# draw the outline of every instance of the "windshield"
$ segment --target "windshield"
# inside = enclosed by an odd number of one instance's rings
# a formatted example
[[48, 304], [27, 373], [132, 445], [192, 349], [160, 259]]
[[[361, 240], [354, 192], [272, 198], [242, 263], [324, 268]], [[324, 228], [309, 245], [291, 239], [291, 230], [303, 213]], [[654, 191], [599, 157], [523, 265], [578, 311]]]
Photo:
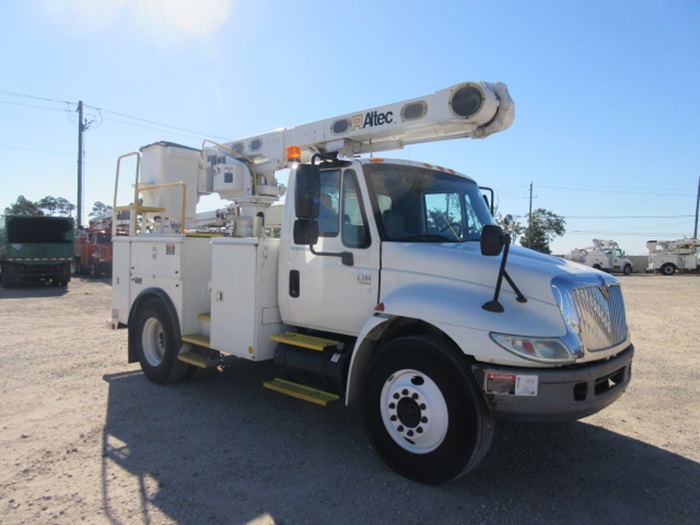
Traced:
[[371, 192], [372, 203], [382, 237], [386, 241], [452, 242], [479, 241], [483, 225], [493, 224], [493, 220], [480, 191], [474, 182], [457, 175], [420, 166], [382, 163], [368, 163], [363, 166]]

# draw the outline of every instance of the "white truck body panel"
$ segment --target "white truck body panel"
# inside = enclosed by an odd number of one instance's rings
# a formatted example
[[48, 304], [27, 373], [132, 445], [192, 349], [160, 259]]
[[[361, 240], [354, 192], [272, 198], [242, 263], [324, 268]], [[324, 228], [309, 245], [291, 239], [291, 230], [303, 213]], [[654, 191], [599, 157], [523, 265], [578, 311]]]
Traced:
[[211, 242], [213, 257], [211, 292], [211, 347], [235, 356], [253, 360], [264, 360], [273, 358], [275, 343], [269, 338], [284, 331], [277, 300], [277, 279], [279, 248], [279, 240], [274, 239], [262, 241], [257, 238], [213, 238]]

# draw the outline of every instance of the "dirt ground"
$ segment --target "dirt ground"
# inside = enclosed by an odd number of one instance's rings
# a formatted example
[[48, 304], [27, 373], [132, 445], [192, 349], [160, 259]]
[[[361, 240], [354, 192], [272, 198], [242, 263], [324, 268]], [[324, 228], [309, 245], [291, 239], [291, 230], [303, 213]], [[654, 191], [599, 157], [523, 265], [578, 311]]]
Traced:
[[66, 290], [46, 287], [0, 290], [0, 522], [4, 524], [341, 524], [373, 523], [390, 524], [669, 523], [700, 523], [700, 378], [698, 351], [700, 299], [700, 276], [621, 276], [636, 353], [631, 387], [617, 403], [596, 415], [575, 423], [540, 425], [499, 422], [492, 447], [486, 459], [470, 475], [442, 486], [425, 486], [403, 479], [384, 466], [369, 446], [357, 408], [319, 407], [263, 389], [260, 382], [273, 376], [269, 366], [244, 361], [224, 371], [202, 374], [172, 386], [157, 386], [146, 381], [137, 365], [126, 364], [126, 331], [106, 328], [110, 312], [110, 282], [74, 278]]

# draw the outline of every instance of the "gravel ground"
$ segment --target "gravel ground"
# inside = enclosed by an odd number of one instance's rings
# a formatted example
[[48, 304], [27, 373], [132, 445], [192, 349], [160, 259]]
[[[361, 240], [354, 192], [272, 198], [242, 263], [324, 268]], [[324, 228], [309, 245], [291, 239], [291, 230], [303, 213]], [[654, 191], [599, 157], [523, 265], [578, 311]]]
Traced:
[[492, 448], [484, 461], [468, 476], [442, 486], [425, 486], [400, 478], [385, 466], [368, 445], [357, 408], [316, 406], [263, 389], [260, 383], [273, 375], [269, 365], [243, 361], [225, 371], [198, 375], [177, 385], [162, 387], [147, 382], [137, 365], [126, 364], [126, 330], [112, 331], [105, 324], [110, 315], [110, 284], [102, 280], [73, 279], [66, 290], [42, 287], [0, 291], [0, 521], [4, 524], [319, 524], [438, 524], [643, 523], [700, 523], [700, 377], [697, 350], [700, 275], [666, 277], [637, 275], [621, 278], [636, 353], [632, 385], [617, 403], [596, 415], [575, 423], [540, 425], [499, 422]]

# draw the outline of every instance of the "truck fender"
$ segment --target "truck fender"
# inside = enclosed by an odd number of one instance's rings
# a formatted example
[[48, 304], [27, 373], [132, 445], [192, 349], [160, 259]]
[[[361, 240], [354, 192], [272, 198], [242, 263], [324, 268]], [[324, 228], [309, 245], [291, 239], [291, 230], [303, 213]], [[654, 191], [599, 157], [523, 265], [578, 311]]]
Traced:
[[385, 316], [372, 316], [367, 319], [358, 336], [354, 347], [349, 369], [346, 388], [345, 402], [347, 406], [358, 397], [361, 391], [363, 379], [366, 371], [368, 367], [371, 355], [372, 343], [380, 339], [381, 335], [388, 325], [389, 318]]
[[[155, 296], [161, 300], [172, 321], [175, 332], [179, 338], [181, 333], [180, 328], [179, 318], [173, 302], [165, 291], [159, 288], [151, 287], [143, 290], [136, 298], [133, 302], [129, 313], [128, 326], [131, 327], [135, 321], [136, 315], [144, 301]], [[138, 362], [138, 357], [135, 349], [136, 347], [134, 338], [140, 336], [130, 329], [128, 333], [128, 363]]]

